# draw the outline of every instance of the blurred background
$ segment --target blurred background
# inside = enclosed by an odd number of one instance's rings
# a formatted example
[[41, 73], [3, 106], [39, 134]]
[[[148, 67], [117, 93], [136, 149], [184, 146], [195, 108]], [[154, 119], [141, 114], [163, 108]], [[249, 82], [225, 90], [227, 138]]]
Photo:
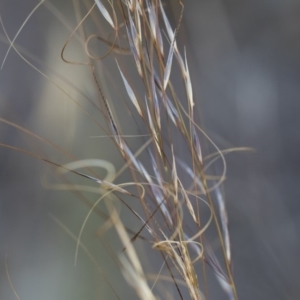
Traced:
[[[187, 53], [199, 118], [206, 131], [221, 149], [236, 147], [253, 147], [255, 152], [238, 152], [227, 155], [228, 171], [225, 186], [233, 255], [234, 275], [240, 299], [299, 299], [300, 257], [299, 225], [300, 213], [298, 182], [300, 175], [299, 137], [300, 55], [300, 2], [295, 0], [283, 1], [186, 0], [183, 22], [178, 40], [187, 46]], [[17, 299], [10, 286], [10, 279], [21, 299], [100, 299], [115, 299], [101, 272], [81, 249], [78, 264], [74, 267], [75, 241], [62, 227], [63, 222], [76, 236], [89, 209], [89, 203], [84, 204], [80, 195], [62, 191], [49, 190], [49, 183], [61, 182], [53, 172], [55, 168], [36, 158], [14, 150], [0, 147], [0, 299]], [[63, 63], [60, 56], [62, 47], [82, 17], [77, 11], [88, 12], [83, 1], [50, 1], [46, 0], [31, 17], [15, 41], [16, 46], [22, 55], [49, 78], [46, 78], [30, 66], [12, 49], [0, 73], [0, 117], [31, 131], [71, 153], [77, 158], [101, 158], [112, 162], [117, 170], [122, 166], [122, 160], [110, 139], [92, 137], [104, 134], [92, 118], [105, 127], [105, 122], [91, 101], [100, 98], [88, 67]], [[127, 299], [135, 299], [135, 293], [129, 288], [125, 288], [123, 279], [114, 260], [97, 237], [96, 231], [105, 221], [95, 214], [90, 220], [84, 232], [83, 241], [109, 277], [114, 279], [117, 291]], [[0, 142], [20, 148], [62, 164], [72, 160], [60, 151], [7, 123], [0, 122]], [[1, 0], [0, 14], [8, 36], [12, 39], [38, 1]], [[72, 38], [65, 54], [71, 61], [87, 61], [80, 38], [84, 32], [80, 28]], [[165, 2], [165, 8], [174, 24], [179, 13], [176, 1], [169, 3]], [[4, 59], [9, 44], [2, 28], [0, 34], [0, 62]], [[134, 121], [123, 121], [123, 132], [138, 134]], [[116, 73], [113, 60], [107, 60], [103, 67], [113, 79]], [[115, 94], [114, 108], [121, 122], [124, 108]], [[85, 22], [85, 30], [90, 34], [97, 30], [91, 18]], [[225, 299], [223, 294], [217, 289], [211, 293], [211, 299]], [[118, 240], [108, 234], [109, 243], [120, 248]], [[85, 198], [93, 202], [98, 196], [87, 194]], [[139, 141], [133, 138], [131, 147], [138, 147]], [[135, 227], [134, 221], [128, 220], [128, 226]], [[125, 173], [118, 181], [127, 181]], [[99, 51], [106, 52], [107, 48], [100, 46]]]

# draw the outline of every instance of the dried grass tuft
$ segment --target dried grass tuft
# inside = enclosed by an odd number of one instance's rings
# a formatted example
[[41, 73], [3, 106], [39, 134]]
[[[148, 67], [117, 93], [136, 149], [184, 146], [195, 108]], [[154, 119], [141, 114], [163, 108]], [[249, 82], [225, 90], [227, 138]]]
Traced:
[[[68, 157], [68, 163], [61, 164], [24, 150], [1, 144], [1, 146], [24, 152], [57, 167], [60, 176], [70, 172], [96, 183], [98, 187], [68, 183], [55, 185], [45, 182], [45, 186], [55, 189], [97, 193], [100, 195], [97, 201], [89, 205], [89, 211], [76, 238], [76, 246], [75, 263], [81, 248], [89, 256], [92, 261], [96, 261], [82, 243], [81, 238], [88, 220], [101, 201], [105, 202], [109, 214], [101, 216], [107, 220], [98, 233], [102, 237], [110, 228], [114, 227], [123, 246], [123, 250], [117, 251], [114, 255], [127, 282], [133, 288], [140, 299], [153, 299], [164, 298], [164, 294], [159, 296], [156, 287], [160, 282], [168, 281], [174, 284], [179, 298], [183, 298], [183, 291], [187, 290], [192, 300], [209, 299], [207, 283], [207, 265], [212, 270], [228, 298], [237, 299], [235, 284], [232, 276], [230, 242], [225, 201], [221, 188], [226, 176], [226, 163], [224, 155], [236, 149], [221, 151], [198, 124], [197, 113], [197, 100], [194, 95], [192, 81], [189, 70], [189, 61], [185, 46], [180, 44], [177, 40], [184, 13], [184, 3], [180, 0], [176, 3], [181, 11], [174, 25], [169, 21], [162, 0], [95, 0], [93, 4], [88, 6], [87, 12], [70, 35], [62, 49], [61, 57], [66, 63], [87, 66], [93, 75], [101, 106], [96, 106], [99, 117], [105, 119], [107, 125], [105, 129], [97, 119], [57, 84], [25, 58], [15, 46], [15, 40], [31, 16], [44, 2], [43, 0], [34, 8], [13, 39], [9, 38], [1, 19], [1, 23], [10, 45], [2, 64], [2, 67], [10, 50], [14, 49], [21, 58], [75, 102], [90, 119], [94, 123], [105, 131], [119, 151], [124, 161], [124, 167], [117, 172], [112, 163], [100, 159], [78, 160], [67, 154], [60, 148], [26, 129], [4, 119], [0, 121], [48, 144]], [[106, 83], [99, 74], [102, 60], [112, 57], [119, 77], [115, 82], [122, 82], [123, 86], [118, 87], [122, 92], [131, 119], [143, 126], [138, 129], [141, 133], [138, 137], [144, 141], [144, 146], [135, 152], [122, 128], [122, 121], [118, 119], [123, 112], [114, 109], [115, 102], [110, 95], [111, 85]], [[85, 35], [82, 43], [86, 53], [86, 60], [82, 63], [66, 58], [65, 52], [71, 40], [87, 19], [93, 15], [101, 24], [108, 25], [110, 32], [105, 38], [96, 32]], [[162, 261], [159, 273], [155, 274], [145, 271], [135, 246], [137, 239], [145, 240], [149, 252], [160, 252]], [[120, 201], [130, 210], [134, 218], [139, 220], [140, 228], [133, 230], [126, 227], [120, 213]], [[222, 256], [215, 254], [206, 233], [209, 227], [214, 227]], [[93, 39], [106, 45], [109, 49], [106, 54], [96, 53], [90, 46]], [[210, 176], [211, 166], [218, 160], [222, 161], [223, 169], [220, 176]], [[116, 183], [121, 173], [129, 169], [132, 178], [128, 183]], [[53, 220], [74, 239], [76, 235], [52, 215]], [[99, 178], [94, 170], [95, 167], [105, 168], [107, 174], [105, 178]], [[139, 206], [131, 205], [124, 196], [135, 199]], [[215, 149], [216, 153], [206, 153], [208, 144]], [[181, 149], [187, 149], [183, 158]], [[113, 284], [106, 279], [109, 284], [113, 291]], [[115, 293], [116, 297], [122, 299], [121, 295]], [[132, 77], [133, 70], [136, 77]]]

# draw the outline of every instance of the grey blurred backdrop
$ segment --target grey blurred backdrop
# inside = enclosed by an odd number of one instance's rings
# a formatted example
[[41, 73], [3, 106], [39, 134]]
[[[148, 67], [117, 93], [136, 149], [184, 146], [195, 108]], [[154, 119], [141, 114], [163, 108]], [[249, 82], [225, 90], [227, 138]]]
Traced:
[[[299, 102], [300, 90], [300, 2], [295, 0], [285, 1], [187, 0], [179, 40], [186, 44], [198, 112], [207, 131], [220, 148], [248, 146], [257, 149], [255, 153], [242, 152], [228, 155], [228, 172], [225, 184], [234, 262], [234, 274], [240, 299], [299, 299], [300, 258], [299, 229], [300, 211], [298, 182], [300, 174]], [[74, 267], [75, 242], [48, 216], [53, 214], [77, 234], [88, 209], [72, 193], [51, 191], [42, 187], [42, 177], [48, 174], [49, 180], [55, 181], [51, 167], [36, 159], [10, 149], [0, 148], [0, 299], [17, 299], [10, 288], [6, 268], [21, 299], [100, 299], [114, 299], [113, 295], [94, 266], [84, 254], [80, 255], [78, 267]], [[27, 128], [66, 149], [81, 158], [95, 157], [110, 160], [118, 169], [123, 162], [108, 140], [89, 138], [101, 133], [85, 114], [66, 96], [27, 64], [12, 49], [0, 74], [0, 116]], [[93, 116], [97, 114], [83, 96], [93, 99], [98, 96], [87, 68], [67, 65], [60, 60], [61, 48], [78, 21], [74, 10], [80, 1], [46, 1], [31, 18], [15, 41], [22, 54], [43, 72], [59, 82], [70, 95], [88, 109]], [[0, 142], [19, 147], [61, 163], [66, 163], [62, 154], [8, 125], [0, 124]], [[125, 299], [133, 299], [134, 293], [122, 286], [122, 278], [112, 260], [96, 238], [95, 231], [100, 225], [97, 217], [93, 217], [86, 230], [86, 242], [95, 257], [100, 257], [101, 264], [109, 276], [113, 277]], [[38, 1], [1, 0], [0, 13], [8, 34], [12, 38]], [[85, 57], [82, 45], [75, 38], [66, 54], [74, 60]], [[9, 45], [1, 29], [0, 62], [4, 57]], [[178, 13], [174, 2], [166, 6], [171, 16]], [[73, 88], [54, 75], [56, 71], [72, 82]], [[217, 291], [212, 293], [212, 299], [226, 299]], [[135, 131], [133, 123], [124, 126], [131, 134]]]

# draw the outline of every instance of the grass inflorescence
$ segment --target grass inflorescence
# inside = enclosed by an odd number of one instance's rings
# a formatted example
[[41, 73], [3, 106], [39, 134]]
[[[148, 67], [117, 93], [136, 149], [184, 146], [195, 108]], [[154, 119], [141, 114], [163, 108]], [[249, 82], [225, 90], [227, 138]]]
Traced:
[[[25, 153], [54, 166], [61, 178], [68, 173], [87, 179], [90, 184], [77, 184], [70, 182], [54, 184], [44, 181], [45, 187], [76, 192], [99, 194], [97, 201], [82, 200], [90, 208], [77, 235], [73, 234], [55, 215], [50, 217], [76, 241], [75, 265], [81, 250], [97, 265], [96, 260], [81, 239], [91, 215], [96, 212], [105, 222], [97, 233], [101, 238], [113, 227], [122, 245], [121, 249], [113, 249], [111, 253], [128, 285], [132, 287], [139, 299], [171, 299], [171, 295], [161, 282], [172, 282], [178, 299], [182, 299], [189, 295], [191, 299], [209, 299], [209, 282], [212, 276], [206, 274], [212, 270], [216, 279], [215, 284], [219, 284], [229, 299], [238, 299], [232, 272], [232, 262], [226, 208], [222, 188], [226, 173], [226, 164], [224, 155], [232, 150], [221, 151], [200, 126], [197, 108], [198, 103], [194, 95], [186, 46], [179, 43], [178, 38], [184, 13], [184, 1], [174, 1], [178, 12], [174, 22], [170, 22], [165, 4], [160, 0], [125, 0], [105, 1], [95, 0], [95, 2], [84, 1], [86, 11], [62, 47], [61, 58], [65, 63], [89, 69], [95, 90], [95, 100], [88, 102], [92, 109], [88, 110], [78, 102], [62, 87], [28, 60], [15, 45], [15, 40], [33, 13], [45, 2], [41, 1], [32, 11], [14, 38], [9, 37], [1, 20], [2, 27], [9, 42], [9, 50], [14, 49], [20, 57], [74, 102], [95, 126], [109, 138], [123, 160], [123, 167], [116, 171], [114, 163], [100, 158], [78, 159], [67, 151], [23, 127], [1, 118], [0, 121], [42, 142], [63, 155], [65, 163], [58, 162], [35, 153], [5, 144], [1, 146]], [[149, 261], [153, 257], [160, 262], [159, 274], [149, 273], [135, 246], [138, 240], [143, 242], [147, 253], [160, 253], [159, 257], [149, 254]], [[85, 58], [79, 62], [70, 58], [68, 50], [73, 39], [78, 39], [85, 53]], [[125, 207], [138, 222], [139, 228], [132, 229], [122, 217], [121, 207]], [[130, 136], [124, 130], [127, 122], [135, 124], [138, 133]], [[84, 27], [86, 22], [94, 20], [99, 31], [90, 32]], [[223, 162], [221, 174], [213, 176], [213, 167], [217, 160]], [[102, 274], [116, 298], [122, 299], [109, 278]], [[132, 178], [124, 183], [117, 180], [126, 169]], [[94, 170], [97, 166], [107, 171], [106, 176], [101, 176]], [[131, 140], [141, 140], [142, 146], [136, 150]], [[99, 53], [98, 43], [106, 46], [106, 53]], [[212, 228], [213, 238], [205, 236], [208, 228]], [[107, 213], [99, 209], [100, 202], [105, 203]], [[114, 68], [117, 75], [111, 76], [107, 68]], [[59, 16], [51, 5], [47, 4], [50, 9]], [[109, 67], [104, 65], [109, 59]]]

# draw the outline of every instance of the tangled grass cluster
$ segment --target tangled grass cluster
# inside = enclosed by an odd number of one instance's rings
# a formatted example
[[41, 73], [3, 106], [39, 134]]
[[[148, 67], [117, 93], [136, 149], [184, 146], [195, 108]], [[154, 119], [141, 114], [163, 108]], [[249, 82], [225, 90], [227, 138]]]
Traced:
[[[200, 126], [189, 68], [189, 61], [185, 45], [179, 44], [177, 40], [184, 13], [184, 0], [174, 1], [179, 13], [174, 23], [170, 21], [162, 0], [96, 0], [92, 3], [85, 1], [87, 11], [66, 41], [60, 54], [65, 63], [84, 66], [89, 69], [94, 79], [94, 85], [99, 98], [89, 102], [95, 113], [91, 114], [74, 99], [59, 85], [28, 60], [15, 45], [15, 41], [30, 18], [41, 5], [46, 5], [46, 1], [41, 1], [28, 16], [14, 38], [9, 38], [1, 19], [1, 24], [10, 45], [7, 54], [12, 48], [26, 62], [79, 106], [83, 113], [110, 138], [122, 157], [125, 165], [117, 172], [113, 163], [100, 159], [88, 159], [80, 160], [53, 143], [26, 129], [1, 117], [1, 122], [14, 127], [62, 153], [68, 162], [63, 164], [24, 150], [5, 144], [1, 146], [25, 153], [56, 167], [59, 175], [71, 173], [89, 180], [89, 185], [70, 183], [51, 185], [51, 188], [100, 194], [94, 203], [84, 201], [89, 210], [78, 234], [71, 233], [53, 214], [51, 218], [76, 240], [75, 265], [81, 249], [96, 265], [96, 260], [80, 240], [91, 215], [96, 211], [105, 221], [97, 235], [104, 236], [109, 229], [114, 228], [124, 249], [114, 249], [112, 254], [129, 286], [133, 288], [139, 299], [172, 299], [171, 293], [161, 284], [165, 281], [173, 283], [179, 299], [184, 299], [187, 290], [191, 299], [209, 299], [207, 272], [212, 270], [218, 283], [229, 299], [238, 299], [232, 272], [230, 243], [227, 216], [222, 188], [226, 172], [225, 154], [233, 149], [221, 151]], [[147, 251], [160, 253], [160, 272], [152, 276], [145, 268], [135, 245], [137, 239], [146, 244]], [[69, 45], [73, 38], [79, 38], [85, 51], [85, 61], [72, 61], [67, 54]], [[130, 137], [122, 130], [127, 119], [135, 123], [140, 134], [135, 136], [144, 143], [136, 152], [131, 145]], [[116, 79], [107, 76], [105, 62], [110, 59], [110, 68], [116, 68], [123, 85], [116, 88], [122, 91], [118, 101], [125, 110], [114, 107]], [[139, 228], [131, 229], [124, 225], [120, 212], [121, 206], [127, 208], [140, 224]], [[99, 32], [88, 32], [82, 29], [88, 20], [94, 20]], [[132, 180], [117, 184], [117, 179], [125, 170], [129, 170]], [[115, 291], [113, 282], [102, 274], [117, 299], [122, 299], [122, 295]], [[216, 161], [222, 162], [222, 174], [214, 175]], [[99, 176], [95, 170], [96, 166], [108, 171], [105, 177]], [[100, 54], [97, 42], [106, 45], [108, 52]], [[104, 203], [109, 214], [97, 210], [100, 202]], [[213, 233], [207, 237], [206, 232], [210, 227]], [[136, 204], [132, 206], [130, 198], [134, 199]]]

